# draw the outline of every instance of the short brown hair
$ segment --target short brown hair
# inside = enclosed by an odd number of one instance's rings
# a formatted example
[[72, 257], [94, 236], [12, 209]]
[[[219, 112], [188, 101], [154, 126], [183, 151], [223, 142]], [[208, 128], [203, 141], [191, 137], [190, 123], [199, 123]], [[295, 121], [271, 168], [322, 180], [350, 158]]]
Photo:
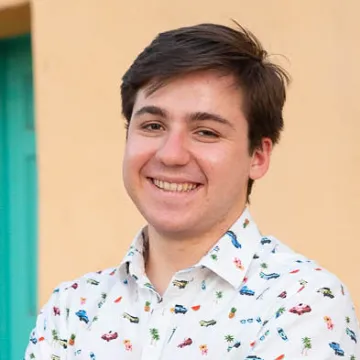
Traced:
[[[137, 93], [143, 86], [150, 86], [154, 90], [175, 76], [203, 70], [217, 70], [234, 76], [242, 91], [243, 99], [243, 111], [248, 123], [249, 154], [252, 154], [254, 150], [260, 146], [262, 138], [269, 137], [275, 145], [279, 140], [284, 125], [282, 112], [286, 97], [286, 86], [290, 80], [286, 71], [268, 60], [268, 55], [257, 38], [249, 31], [237, 23], [237, 30], [222, 25], [206, 23], [177, 29], [161, 33], [140, 53], [123, 77], [121, 86], [122, 110], [128, 127], [131, 117]], [[248, 179], [247, 202], [251, 192], [254, 180]]]

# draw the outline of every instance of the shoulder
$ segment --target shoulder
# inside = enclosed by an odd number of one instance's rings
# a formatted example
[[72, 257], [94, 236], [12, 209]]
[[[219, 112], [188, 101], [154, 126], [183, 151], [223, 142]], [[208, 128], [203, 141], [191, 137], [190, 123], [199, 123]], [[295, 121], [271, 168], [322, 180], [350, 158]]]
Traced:
[[279, 302], [293, 300], [299, 303], [303, 301], [310, 302], [316, 306], [322, 306], [323, 302], [326, 306], [338, 306], [340, 302], [352, 307], [352, 299], [345, 285], [337, 276], [320, 265], [316, 261], [309, 259], [305, 256], [294, 251], [275, 238], [270, 236], [262, 238], [267, 240], [261, 242], [251, 268], [251, 277], [258, 286], [272, 289], [267, 294], [268, 305], [278, 306]]
[[88, 273], [76, 279], [59, 284], [53, 291], [47, 303], [42, 310], [42, 312], [46, 312], [47, 317], [63, 319], [68, 317], [70, 312], [76, 309], [92, 308], [94, 305], [98, 305], [100, 300], [105, 298], [103, 296], [109, 292], [116, 282], [120, 281], [120, 274], [118, 268], [110, 268], [102, 271]]
[[[293, 307], [302, 304], [309, 305], [307, 309], [312, 308], [333, 311], [335, 307], [342, 308], [348, 312], [353, 308], [353, 303], [349, 292], [346, 286], [337, 276], [320, 265], [316, 261], [309, 259], [305, 256], [294, 251], [273, 237], [269, 237], [272, 245], [266, 250], [260, 251], [258, 266], [259, 273], [266, 279], [266, 275], [276, 274], [273, 284], [276, 307], [281, 302]], [[260, 267], [265, 263], [268, 268], [265, 270]], [[296, 309], [292, 309], [296, 313]]]
[[276, 238], [271, 236], [262, 238], [268, 241], [263, 241], [258, 253], [258, 263], [261, 267], [261, 263], [266, 263], [268, 268], [273, 272], [277, 273], [282, 280], [291, 282], [303, 279], [310, 285], [313, 284], [316, 286], [323, 283], [341, 284], [341, 282], [337, 276], [323, 267], [316, 261], [309, 258], [295, 251]]
[[[317, 262], [308, 259], [304, 256], [295, 252], [275, 239], [271, 238], [272, 248], [259, 250], [259, 261], [254, 267], [254, 273], [265, 274], [256, 277], [272, 289], [264, 295], [262, 300], [263, 316], [263, 327], [256, 341], [257, 345], [251, 350], [259, 357], [274, 358], [281, 355], [291, 358], [297, 358], [308, 353], [311, 359], [330, 358], [338, 347], [338, 353], [355, 354], [358, 350], [357, 340], [359, 336], [359, 327], [352, 299], [346, 287], [336, 275], [320, 266]], [[277, 274], [271, 277], [265, 275]], [[263, 269], [265, 263], [267, 268]]]

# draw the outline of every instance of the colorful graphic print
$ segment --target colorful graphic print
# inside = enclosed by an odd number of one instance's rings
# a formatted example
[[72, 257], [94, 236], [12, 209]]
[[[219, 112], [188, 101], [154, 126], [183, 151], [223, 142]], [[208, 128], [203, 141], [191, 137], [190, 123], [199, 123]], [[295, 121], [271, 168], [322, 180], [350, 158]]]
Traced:
[[247, 209], [234, 225], [203, 258], [198, 265], [175, 274], [166, 292], [166, 299], [160, 296], [143, 271], [142, 243], [144, 234], [139, 233], [119, 267], [89, 274], [79, 279], [61, 285], [55, 289], [50, 300], [39, 315], [36, 327], [31, 333], [25, 359], [78, 360], [110, 360], [114, 359], [139, 360], [146, 354], [154, 358], [177, 360], [190, 359], [234, 360], [241, 359], [263, 360], [344, 358], [354, 360], [359, 352], [359, 328], [351, 299], [345, 286], [334, 276], [313, 262], [293, 252], [273, 237], [265, 237], [260, 234]]

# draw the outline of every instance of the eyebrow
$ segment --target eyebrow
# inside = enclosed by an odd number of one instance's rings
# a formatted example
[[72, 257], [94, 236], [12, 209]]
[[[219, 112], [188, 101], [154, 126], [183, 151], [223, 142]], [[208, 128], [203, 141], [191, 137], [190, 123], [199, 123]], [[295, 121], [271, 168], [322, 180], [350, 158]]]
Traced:
[[[199, 121], [214, 121], [228, 126], [234, 129], [234, 125], [230, 121], [219, 115], [214, 113], [204, 112], [197, 112], [187, 115], [187, 119], [192, 122]], [[148, 114], [162, 117], [163, 118], [169, 118], [169, 114], [166, 110], [157, 106], [149, 105], [141, 108], [135, 112], [134, 117], [138, 117], [145, 114]]]
[[138, 117], [145, 114], [149, 114], [162, 117], [162, 118], [166, 118], [168, 117], [168, 113], [163, 109], [159, 107], [155, 106], [144, 106], [135, 112], [134, 117]]
[[230, 121], [223, 117], [219, 115], [214, 113], [204, 112], [196, 112], [190, 114], [189, 119], [192, 121], [204, 121], [208, 120], [217, 122], [228, 126], [232, 128], [234, 128], [234, 126]]

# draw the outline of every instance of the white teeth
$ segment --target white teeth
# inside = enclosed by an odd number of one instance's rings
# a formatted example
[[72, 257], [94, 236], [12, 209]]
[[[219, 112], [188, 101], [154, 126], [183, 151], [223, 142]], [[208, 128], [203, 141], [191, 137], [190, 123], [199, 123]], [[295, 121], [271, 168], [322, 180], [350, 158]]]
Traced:
[[186, 183], [179, 183], [181, 184], [175, 183], [168, 183], [170, 182], [163, 181], [156, 179], [152, 179], [153, 182], [157, 187], [167, 191], [178, 192], [185, 192], [193, 190], [198, 186], [196, 184]]

